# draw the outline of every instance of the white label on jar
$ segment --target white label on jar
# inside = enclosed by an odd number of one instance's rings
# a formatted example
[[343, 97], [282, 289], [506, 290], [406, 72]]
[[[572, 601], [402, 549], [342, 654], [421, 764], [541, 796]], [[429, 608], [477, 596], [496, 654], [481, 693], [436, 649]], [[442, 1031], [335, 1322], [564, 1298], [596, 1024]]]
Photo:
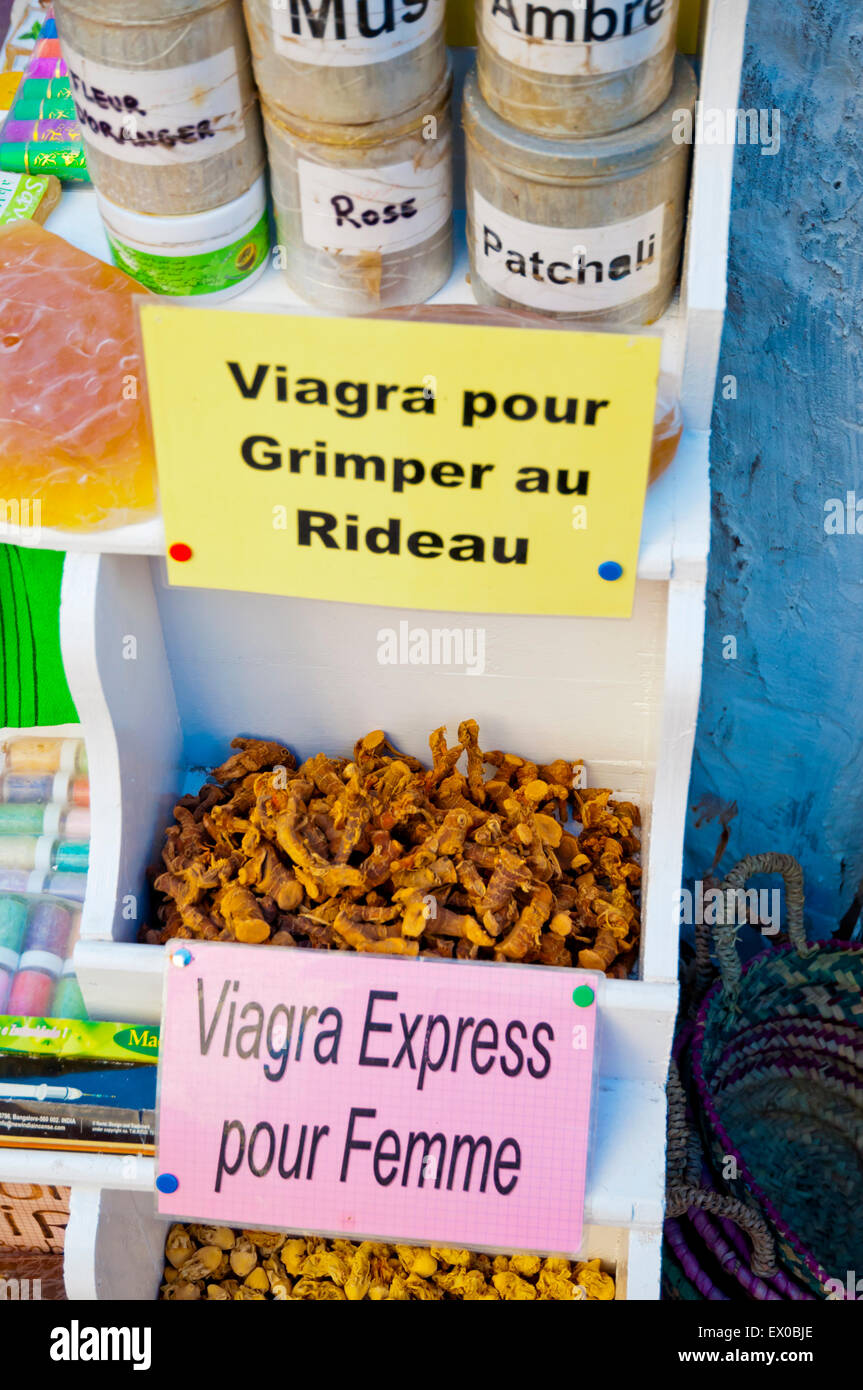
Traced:
[[357, 66], [379, 63], [414, 49], [443, 27], [445, 0], [316, 0], [271, 0], [273, 7], [273, 39], [277, 52], [298, 62], [331, 66]]
[[474, 190], [472, 231], [475, 269], [483, 281], [498, 293], [525, 306], [561, 313], [605, 311], [630, 302], [655, 289], [659, 283], [664, 215], [663, 204], [630, 220], [587, 229], [569, 229], [530, 223], [499, 211]]
[[445, 225], [451, 214], [451, 178], [447, 139], [442, 149], [441, 141], [435, 142], [434, 159], [426, 166], [417, 166], [411, 160], [365, 169], [325, 166], [300, 158], [298, 164], [303, 238], [307, 245], [328, 251], [387, 253], [402, 250], [421, 243]]
[[676, 15], [674, 0], [580, 0], [549, 0], [549, 4], [533, 4], [526, 0], [483, 0], [482, 12], [483, 34], [489, 44], [501, 57], [525, 69], [541, 73], [575, 76], [601, 75], [635, 66], [662, 49], [669, 42]]
[[84, 58], [64, 44], [63, 48], [78, 120], [88, 145], [104, 154], [136, 164], [157, 165], [194, 163], [228, 150], [244, 138], [244, 120], [235, 49], [231, 48], [197, 62], [157, 71], [110, 66]]

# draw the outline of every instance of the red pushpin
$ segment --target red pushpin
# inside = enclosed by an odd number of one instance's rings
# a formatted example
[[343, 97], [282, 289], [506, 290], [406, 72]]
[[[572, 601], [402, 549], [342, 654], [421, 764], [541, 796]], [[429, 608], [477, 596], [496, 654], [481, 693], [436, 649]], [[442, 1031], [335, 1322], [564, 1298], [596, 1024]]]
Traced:
[[187, 543], [178, 542], [171, 545], [168, 551], [170, 558], [178, 562], [186, 562], [190, 560], [192, 556], [192, 549]]

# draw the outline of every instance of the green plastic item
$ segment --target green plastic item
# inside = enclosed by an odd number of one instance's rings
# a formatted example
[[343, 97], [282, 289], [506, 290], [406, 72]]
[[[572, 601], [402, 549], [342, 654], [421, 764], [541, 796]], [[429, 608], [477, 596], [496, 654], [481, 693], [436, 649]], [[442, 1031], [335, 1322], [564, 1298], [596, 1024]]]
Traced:
[[66, 679], [60, 649], [59, 626], [60, 589], [65, 555], [60, 552], [0, 544], [0, 727], [26, 728], [79, 722]]

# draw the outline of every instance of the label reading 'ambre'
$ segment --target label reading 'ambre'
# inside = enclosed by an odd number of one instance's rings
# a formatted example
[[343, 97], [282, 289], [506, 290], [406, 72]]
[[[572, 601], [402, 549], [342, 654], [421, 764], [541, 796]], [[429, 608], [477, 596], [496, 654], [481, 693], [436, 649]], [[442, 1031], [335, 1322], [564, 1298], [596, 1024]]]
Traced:
[[481, 23], [486, 41], [502, 58], [531, 71], [558, 75], [587, 76], [616, 72], [638, 64], [662, 50], [669, 41], [675, 20], [673, 0], [583, 0], [534, 5], [530, 0], [483, 0]]

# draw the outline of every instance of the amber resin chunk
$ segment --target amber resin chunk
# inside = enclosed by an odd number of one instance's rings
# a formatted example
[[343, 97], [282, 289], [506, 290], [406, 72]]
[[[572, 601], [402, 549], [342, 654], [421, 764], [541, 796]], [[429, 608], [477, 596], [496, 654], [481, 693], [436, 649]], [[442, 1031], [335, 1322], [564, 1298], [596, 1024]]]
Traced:
[[0, 228], [0, 493], [7, 503], [17, 500], [21, 525], [92, 531], [136, 521], [155, 511], [156, 477], [143, 400], [144, 373], [135, 333], [133, 296], [147, 292], [122, 272], [69, 245], [66, 241], [28, 220]]

